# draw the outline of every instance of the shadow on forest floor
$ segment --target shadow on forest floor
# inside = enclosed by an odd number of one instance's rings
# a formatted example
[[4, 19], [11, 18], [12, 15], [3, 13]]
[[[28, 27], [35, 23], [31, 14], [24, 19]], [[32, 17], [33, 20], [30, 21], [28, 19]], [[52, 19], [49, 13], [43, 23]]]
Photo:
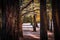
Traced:
[[[29, 35], [29, 33], [25, 35], [24, 36], [23, 40], [40, 40], [40, 34], [36, 35], [38, 34], [34, 34], [37, 32], [33, 32], [33, 33], [32, 35], [32, 31]], [[48, 33], [48, 40], [54, 40], [54, 38], [53, 33], [49, 32]], [[20, 40], [21, 40], [21, 39], [20, 38]]]
[[40, 40], [37, 38], [35, 38], [31, 36], [24, 36], [24, 39], [22, 40]]
[[[37, 31], [35, 32], [33, 32], [33, 28], [31, 27], [23, 27], [23, 36], [24, 36], [23, 40], [40, 40], [40, 28], [36, 28]], [[48, 39], [49, 40], [54, 40], [54, 33], [52, 32], [47, 31]]]

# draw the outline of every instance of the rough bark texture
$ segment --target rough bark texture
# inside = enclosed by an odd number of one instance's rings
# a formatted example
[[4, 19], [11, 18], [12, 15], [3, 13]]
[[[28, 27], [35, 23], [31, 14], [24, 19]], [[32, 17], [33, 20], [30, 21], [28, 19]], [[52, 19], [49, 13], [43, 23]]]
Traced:
[[[19, 35], [18, 33], [19, 33], [19, 29], [18, 28], [22, 26], [17, 26], [17, 25], [20, 25], [21, 22], [19, 21], [20, 19], [17, 19], [17, 16], [18, 16], [18, 18], [21, 16], [19, 15], [19, 4], [18, 3], [20, 2], [18, 0], [16, 1], [16, 0], [10, 0], [8, 1], [8, 0], [6, 0], [2, 2], [2, 30], [1, 30], [1, 40], [18, 40], [19, 39], [19, 36], [18, 35]], [[15, 5], [16, 3], [17, 5]], [[22, 33], [21, 31], [20, 33]], [[17, 7], [17, 10], [16, 10]], [[22, 29], [20, 28], [20, 29]], [[18, 7], [17, 6], [18, 6]], [[17, 12], [18, 11], [18, 12]], [[17, 14], [18, 14], [18, 15]], [[16, 21], [17, 21], [17, 22]], [[22, 24], [21, 24], [22, 25]], [[17, 30], [16, 29], [17, 29]], [[20, 35], [21, 35], [21, 34]]]

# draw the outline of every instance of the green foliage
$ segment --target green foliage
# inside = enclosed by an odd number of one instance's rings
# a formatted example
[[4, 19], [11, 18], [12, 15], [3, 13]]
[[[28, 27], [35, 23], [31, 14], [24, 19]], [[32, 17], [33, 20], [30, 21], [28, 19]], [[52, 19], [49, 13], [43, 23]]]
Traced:
[[28, 17], [29, 16], [24, 16], [23, 21], [23, 23], [31, 23], [32, 22], [32, 18], [30, 16]]

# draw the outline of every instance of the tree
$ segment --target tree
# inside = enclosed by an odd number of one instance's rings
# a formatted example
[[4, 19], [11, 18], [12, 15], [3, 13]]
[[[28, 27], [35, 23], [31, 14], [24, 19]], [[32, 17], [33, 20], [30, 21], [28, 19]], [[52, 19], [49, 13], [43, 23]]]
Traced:
[[17, 40], [19, 38], [14, 36], [16, 35], [14, 34], [18, 35], [14, 32], [16, 31], [15, 28], [16, 27], [15, 22], [16, 18], [15, 17], [17, 13], [15, 13], [17, 12], [13, 10], [16, 8], [15, 5], [17, 1], [16, 0], [12, 1], [14, 0], [6, 0], [2, 2], [2, 9], [3, 7], [2, 12], [2, 27], [1, 36], [1, 40]]
[[[33, 15], [34, 13], [33, 18], [33, 31], [37, 32], [36, 31], [36, 27], [38, 27], [37, 24], [36, 19], [36, 15], [34, 10], [34, 6], [33, 8]], [[32, 2], [33, 6], [34, 4], [34, 0]]]
[[33, 24], [34, 22], [33, 27], [33, 31], [36, 31], [36, 15], [34, 13], [33, 19], [34, 17]]
[[2, 4], [1, 6], [2, 0], [0, 0], [0, 40], [1, 40], [1, 33], [2, 21]]
[[48, 27], [47, 27], [49, 32], [50, 30], [52, 33], [52, 9], [51, 4], [51, 0], [46, 0], [47, 2], [46, 1], [47, 5], [46, 3], [47, 13], [47, 17]]
[[47, 15], [46, 10], [46, 0], [40, 0], [40, 20], [41, 18], [40, 23], [40, 40], [48, 40], [47, 33], [47, 24], [46, 21], [47, 23], [47, 18], [46, 13]]
[[59, 15], [60, 11], [60, 1], [58, 0], [52, 0], [52, 16], [53, 20], [54, 32], [54, 36], [55, 40], [60, 40], [60, 21], [58, 20], [60, 20], [59, 16], [60, 17]]
[[6, 10], [5, 12], [6, 8], [5, 9], [6, 6], [6, 1], [1, 3], [4, 4], [2, 6], [3, 10], [2, 8], [2, 25], [1, 36], [1, 40], [5, 40], [6, 38], [6, 18], [5, 20], [6, 16]]
[[23, 38], [23, 34], [22, 27], [22, 20], [21, 11], [20, 7], [22, 3], [22, 0], [19, 1], [19, 0], [16, 1], [16, 6], [17, 18], [17, 23], [18, 35], [18, 40], [21, 38]]

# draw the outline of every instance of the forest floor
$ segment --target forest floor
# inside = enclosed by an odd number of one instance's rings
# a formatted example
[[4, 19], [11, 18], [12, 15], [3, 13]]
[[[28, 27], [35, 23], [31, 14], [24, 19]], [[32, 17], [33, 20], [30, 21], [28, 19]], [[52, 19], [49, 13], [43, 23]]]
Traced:
[[[23, 27], [23, 37], [24, 35], [23, 40], [40, 40], [40, 28], [36, 28], [37, 31], [35, 32], [33, 32], [33, 28], [31, 27]], [[54, 40], [54, 37], [53, 32], [51, 32], [47, 31], [48, 35], [48, 40]], [[20, 40], [22, 40], [21, 38]]]

